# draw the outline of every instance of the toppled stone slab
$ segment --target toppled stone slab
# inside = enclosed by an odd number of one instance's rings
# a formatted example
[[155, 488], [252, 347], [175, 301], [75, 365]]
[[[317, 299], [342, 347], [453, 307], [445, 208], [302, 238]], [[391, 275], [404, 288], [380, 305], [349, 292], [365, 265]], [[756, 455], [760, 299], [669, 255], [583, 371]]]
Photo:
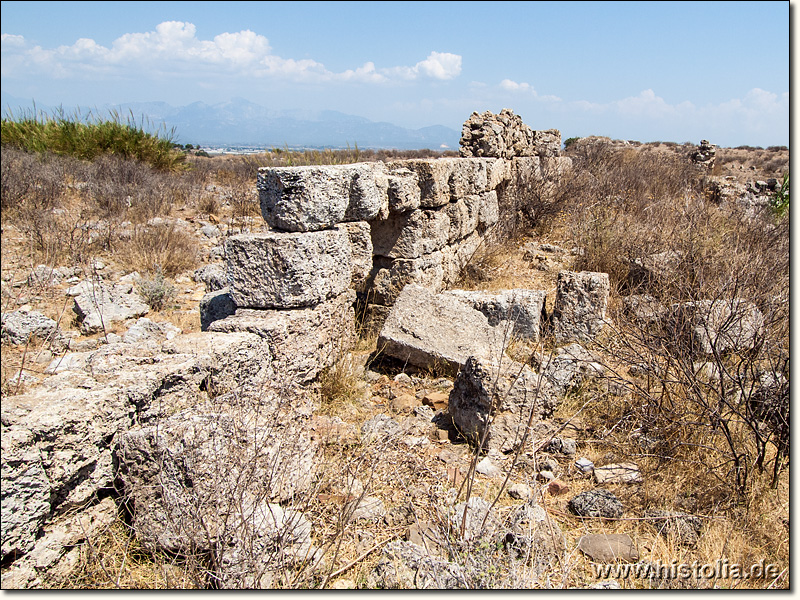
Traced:
[[449, 398], [448, 408], [458, 432], [475, 445], [486, 435], [485, 448], [498, 450], [505, 453], [511, 452], [521, 444], [528, 423], [530, 412], [534, 411], [535, 419], [544, 419], [551, 416], [556, 407], [557, 399], [552, 393], [546, 379], [527, 366], [504, 358], [501, 365], [497, 359], [470, 356], [458, 374]]
[[647, 290], [666, 285], [672, 272], [681, 264], [682, 254], [677, 251], [665, 251], [660, 253], [634, 259], [629, 263], [628, 283], [634, 291]]
[[591, 341], [596, 337], [604, 326], [610, 288], [608, 273], [561, 271], [558, 276], [555, 302], [552, 318], [555, 340], [559, 344], [577, 341]]
[[635, 463], [616, 463], [594, 468], [594, 477], [598, 484], [640, 483], [643, 481], [641, 473], [638, 467]]
[[545, 376], [553, 387], [562, 395], [580, 386], [585, 382], [602, 375], [605, 370], [598, 357], [577, 343], [572, 343], [565, 346], [557, 348], [553, 356], [544, 358], [538, 366], [543, 370]]
[[445, 256], [440, 250], [416, 259], [388, 259], [376, 256], [374, 262], [374, 274], [371, 293], [374, 304], [389, 306], [393, 305], [404, 288], [410, 284], [422, 286], [436, 292], [441, 291], [445, 284]]
[[639, 560], [639, 553], [633, 540], [626, 534], [588, 534], [581, 537], [578, 542], [578, 548], [596, 562], [606, 563], [619, 561], [628, 562], [635, 562]]
[[668, 323], [674, 334], [676, 343], [695, 355], [708, 355], [754, 349], [763, 338], [765, 323], [763, 314], [753, 303], [742, 299], [735, 298], [728, 300], [707, 300], [671, 305]]
[[347, 229], [342, 226], [332, 229], [303, 233], [285, 233], [273, 232], [232, 236], [225, 241], [227, 271], [231, 298], [238, 308], [295, 308], [314, 305], [342, 293], [350, 286], [352, 274], [351, 249]]
[[146, 317], [140, 317], [128, 330], [122, 337], [123, 343], [137, 343], [147, 341], [158, 341], [166, 339], [169, 340], [182, 332], [179, 328], [167, 322], [159, 323], [154, 322]]
[[546, 316], [545, 308], [546, 292], [536, 290], [514, 289], [493, 292], [458, 290], [450, 290], [445, 293], [465, 301], [477, 310], [486, 315], [491, 326], [499, 325], [503, 320], [513, 324], [513, 329], [511, 333], [515, 336], [533, 341], [538, 341]]
[[292, 232], [316, 231], [330, 228], [345, 221], [368, 221], [373, 219], [384, 209], [388, 210], [388, 177], [384, 163], [359, 163], [350, 165], [336, 165], [266, 168], [259, 169], [257, 184], [262, 214], [266, 222], [276, 230]]
[[136, 290], [132, 283], [119, 283], [111, 286], [102, 281], [85, 280], [67, 290], [67, 295], [75, 297], [73, 309], [81, 323], [81, 331], [87, 335], [101, 331], [108, 327], [111, 323], [144, 316], [149, 312], [150, 308]]
[[378, 339], [378, 348], [388, 355], [422, 368], [440, 366], [455, 372], [461, 368], [472, 355], [480, 356], [503, 353], [503, 326], [491, 327], [484, 315], [451, 296], [433, 293], [430, 289], [411, 284], [405, 287], [398, 297], [385, 322]]
[[351, 347], [355, 337], [355, 312], [353, 306], [356, 295], [354, 291], [348, 290], [338, 296], [313, 307], [285, 310], [236, 309], [234, 314], [211, 323], [206, 329], [217, 332], [248, 332], [256, 334], [268, 342], [274, 367], [285, 376], [290, 376], [301, 383], [315, 379], [321, 370], [330, 366]]

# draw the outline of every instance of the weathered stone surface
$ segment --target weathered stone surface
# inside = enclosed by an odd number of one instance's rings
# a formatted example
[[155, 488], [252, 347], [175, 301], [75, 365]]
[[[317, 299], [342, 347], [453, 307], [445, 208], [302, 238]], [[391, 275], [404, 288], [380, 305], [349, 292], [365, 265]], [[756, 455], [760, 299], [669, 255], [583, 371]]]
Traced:
[[569, 501], [568, 506], [569, 510], [574, 514], [581, 516], [609, 518], [612, 519], [621, 517], [624, 511], [624, 507], [612, 492], [602, 489], [595, 489], [582, 492]]
[[486, 166], [487, 178], [487, 190], [494, 190], [500, 186], [508, 182], [511, 177], [511, 161], [497, 158], [480, 158]]
[[269, 346], [274, 369], [300, 382], [312, 381], [322, 369], [330, 366], [351, 347], [355, 337], [355, 312], [353, 307], [355, 292], [349, 290], [334, 298], [311, 307], [287, 310], [271, 310], [237, 309], [234, 314], [223, 319], [215, 321], [208, 327], [209, 331], [224, 332], [250, 332], [264, 338]]
[[660, 322], [666, 316], [667, 310], [657, 299], [650, 295], [646, 294], [635, 294], [623, 297], [623, 309], [626, 315], [634, 321], [647, 325]]
[[[452, 531], [459, 532], [460, 537], [466, 541], [486, 540], [495, 536], [501, 528], [501, 524], [490, 503], [482, 498], [473, 495], [465, 502], [461, 502], [450, 508], [448, 521]], [[461, 534], [463, 523], [463, 536]]]
[[135, 289], [133, 284], [119, 283], [113, 286], [100, 281], [85, 280], [67, 290], [67, 295], [75, 297], [73, 309], [81, 323], [81, 331], [85, 334], [91, 334], [108, 328], [111, 323], [139, 317], [146, 315], [150, 309]]
[[403, 289], [409, 284], [413, 284], [425, 287], [435, 292], [441, 291], [445, 284], [445, 258], [441, 250], [416, 259], [385, 259], [375, 258], [375, 274], [371, 291], [374, 303], [388, 306], [394, 304]]
[[420, 208], [437, 208], [467, 195], [478, 194], [488, 190], [487, 169], [485, 161], [477, 160], [467, 160], [452, 158], [441, 158], [437, 159], [412, 159], [389, 163], [389, 168], [393, 170], [401, 168], [410, 170], [417, 175], [420, 191]]
[[438, 366], [450, 369], [454, 372], [463, 366], [469, 356], [476, 355], [480, 356], [503, 353], [503, 336], [502, 327], [491, 327], [485, 316], [451, 296], [436, 294], [427, 288], [412, 284], [405, 287], [397, 299], [384, 324], [378, 340], [378, 347], [386, 354], [423, 368]]
[[594, 477], [598, 484], [640, 483], [643, 481], [641, 473], [637, 465], [634, 463], [626, 462], [628, 463], [616, 463], [594, 468]]
[[403, 212], [419, 208], [421, 199], [421, 193], [418, 175], [413, 171], [407, 168], [399, 167], [392, 170], [388, 176], [388, 189], [389, 205], [390, 211], [399, 212]]
[[[486, 448], [499, 450], [506, 453], [514, 450], [521, 442], [528, 422], [530, 411], [534, 411], [536, 420], [551, 416], [556, 406], [557, 399], [552, 395], [547, 382], [529, 367], [505, 358], [500, 366], [497, 359], [470, 356], [456, 378], [449, 400], [448, 409], [458, 431], [472, 443], [477, 443], [486, 434]], [[493, 414], [488, 432], [484, 434], [489, 419], [490, 409]]]
[[660, 253], [634, 259], [629, 263], [628, 283], [634, 291], [644, 291], [654, 289], [667, 285], [672, 272], [679, 266], [682, 259], [682, 253], [675, 251], [665, 251]]
[[707, 355], [754, 349], [763, 339], [765, 323], [763, 313], [751, 302], [739, 298], [728, 300], [708, 300], [671, 305], [668, 320], [668, 325], [674, 333], [676, 344], [696, 355]]
[[450, 222], [449, 231], [447, 239], [447, 243], [451, 244], [471, 234], [476, 228], [478, 224], [481, 201], [480, 197], [476, 195], [470, 195], [459, 199], [446, 205], [443, 210]]
[[457, 282], [463, 269], [467, 265], [482, 242], [482, 237], [476, 232], [473, 233], [452, 245], [446, 246], [441, 250], [442, 268], [442, 285], [449, 285]]
[[590, 341], [598, 335], [604, 325], [610, 287], [608, 274], [603, 273], [561, 271], [558, 276], [555, 302], [552, 319], [556, 342], [560, 344], [575, 341]]
[[270, 226], [278, 230], [295, 232], [312, 231], [327, 229], [344, 221], [368, 221], [376, 217], [384, 208], [388, 208], [388, 179], [385, 167], [382, 163], [357, 163], [350, 165], [337, 165], [267, 168], [260, 169], [257, 183], [263, 217]]
[[508, 489], [508, 493], [512, 498], [526, 501], [530, 499], [533, 495], [533, 491], [531, 487], [525, 484], [519, 483], [515, 483]]
[[652, 519], [652, 523], [664, 537], [672, 537], [677, 543], [691, 547], [695, 547], [699, 540], [703, 527], [701, 519], [686, 513], [673, 511], [655, 509], [651, 509], [646, 511], [644, 515], [645, 519]]
[[619, 561], [628, 562], [636, 562], [639, 558], [639, 553], [633, 540], [626, 534], [588, 534], [581, 537], [578, 542], [578, 548], [590, 557], [593, 561], [606, 563]]
[[435, 211], [419, 209], [402, 213], [392, 213], [386, 220], [372, 222], [372, 242], [374, 254], [391, 258], [402, 258], [411, 259], [430, 254], [442, 248], [448, 241], [450, 222], [446, 213], [442, 211]]
[[352, 275], [351, 248], [347, 229], [341, 226], [334, 229], [303, 233], [281, 233], [275, 232], [239, 235], [228, 238], [225, 244], [230, 295], [238, 308], [294, 308], [313, 305], [340, 294], [349, 287]]
[[208, 293], [201, 299], [199, 306], [201, 325], [201, 330], [206, 331], [213, 322], [223, 319], [234, 314], [236, 310], [236, 305], [233, 301], [228, 286]]
[[367, 290], [367, 283], [373, 268], [373, 248], [371, 236], [371, 229], [369, 224], [363, 221], [348, 222], [344, 225], [347, 231], [351, 250], [351, 262], [352, 268], [351, 287], [357, 291], [363, 292]]
[[467, 581], [463, 570], [459, 565], [431, 556], [427, 550], [411, 542], [395, 541], [386, 545], [382, 551], [382, 555], [374, 570], [367, 577], [368, 588], [389, 589], [462, 589], [467, 587]]
[[141, 317], [134, 323], [122, 337], [123, 342], [128, 343], [137, 343], [147, 341], [158, 341], [166, 339], [169, 340], [181, 333], [181, 330], [170, 323], [166, 322], [162, 323], [156, 323], [146, 317]]
[[495, 326], [506, 320], [513, 324], [512, 335], [533, 341], [539, 340], [545, 316], [545, 308], [546, 292], [537, 290], [513, 289], [493, 292], [458, 290], [450, 290], [443, 293], [451, 295], [464, 301], [487, 316], [490, 325]]
[[553, 387], [559, 394], [563, 395], [590, 380], [603, 374], [605, 370], [598, 357], [584, 348], [580, 344], [572, 343], [556, 349], [555, 353], [552, 357], [546, 356], [538, 367], [543, 369], [545, 376]]
[[40, 338], [50, 338], [56, 334], [58, 323], [39, 312], [19, 310], [2, 314], [2, 326], [0, 330], [0, 338], [3, 342], [18, 345], [25, 344], [34, 335]]
[[460, 154], [464, 157], [483, 157], [512, 158], [518, 156], [532, 156], [536, 154], [534, 143], [534, 131], [522, 122], [521, 118], [508, 109], [503, 109], [498, 116], [488, 111], [480, 114], [474, 111], [462, 128], [462, 134], [460, 142]]
[[[273, 531], [279, 523], [267, 527], [268, 516], [282, 516], [283, 511], [263, 501], [290, 499], [310, 484], [314, 467], [315, 446], [304, 427], [311, 412], [308, 401], [298, 397], [289, 402], [275, 396], [261, 399], [263, 404], [225, 402], [224, 398], [199, 404], [159, 421], [156, 425], [131, 429], [122, 434], [115, 456], [119, 464], [118, 478], [135, 511], [132, 526], [139, 540], [151, 550], [182, 551], [210, 550], [214, 540], [224, 541], [243, 553], [251, 543], [262, 542], [267, 533], [259, 530], [262, 525]], [[297, 526], [309, 533], [298, 515], [288, 534]], [[257, 473], [270, 473], [271, 477], [258, 477]], [[251, 548], [257, 554], [267, 549]]]
[[210, 263], [194, 271], [193, 276], [194, 280], [205, 284], [206, 292], [209, 293], [219, 290], [227, 286], [227, 278], [224, 265], [220, 263]]
[[497, 192], [493, 190], [480, 194], [480, 201], [477, 228], [478, 233], [485, 233], [491, 227], [497, 223], [499, 219], [499, 202]]
[[563, 561], [566, 548], [566, 539], [557, 522], [549, 517], [543, 507], [530, 500], [513, 511], [511, 519], [511, 528], [505, 533], [504, 544], [507, 550], [515, 551], [517, 558], [533, 565], [537, 574], [541, 575], [543, 569], [555, 567]]

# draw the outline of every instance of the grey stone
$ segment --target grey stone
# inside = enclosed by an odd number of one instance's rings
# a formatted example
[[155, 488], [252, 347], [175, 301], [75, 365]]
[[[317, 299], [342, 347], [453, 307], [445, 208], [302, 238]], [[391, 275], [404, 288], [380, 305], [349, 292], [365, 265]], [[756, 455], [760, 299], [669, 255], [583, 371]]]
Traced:
[[86, 280], [67, 290], [67, 295], [75, 297], [73, 309], [81, 325], [81, 331], [85, 334], [91, 334], [108, 328], [111, 323], [139, 317], [146, 315], [151, 310], [131, 284], [120, 283], [112, 286], [101, 281]]
[[369, 223], [361, 221], [349, 222], [344, 224], [347, 231], [350, 243], [352, 272], [351, 283], [351, 287], [355, 290], [361, 292], [367, 292], [368, 281], [373, 269], [373, 248], [371, 236], [371, 229]]
[[468, 303], [475, 309], [487, 316], [490, 325], [496, 326], [505, 320], [513, 324], [512, 334], [521, 338], [535, 341], [539, 340], [545, 316], [545, 310], [546, 292], [536, 290], [514, 289], [492, 292], [457, 290], [449, 290], [445, 293], [456, 297]]
[[498, 477], [502, 475], [502, 471], [492, 462], [488, 456], [482, 459], [476, 466], [475, 470], [479, 473], [491, 478]]
[[392, 258], [400, 258], [411, 259], [430, 254], [440, 249], [447, 244], [450, 224], [448, 217], [444, 212], [428, 210], [418, 209], [401, 213], [391, 213], [387, 219], [372, 222], [372, 238], [373, 252], [377, 255]]
[[221, 289], [227, 287], [227, 277], [224, 265], [220, 263], [210, 263], [194, 271], [193, 276], [194, 280], [200, 282], [204, 283], [207, 294]]
[[450, 369], [454, 372], [461, 368], [472, 354], [482, 356], [494, 353], [503, 353], [503, 333], [501, 327], [491, 327], [486, 317], [453, 297], [441, 294], [437, 295], [427, 288], [412, 284], [406, 286], [400, 294], [390, 312], [379, 335], [378, 346], [386, 354], [422, 368], [438, 366]]
[[459, 565], [431, 556], [427, 550], [411, 542], [401, 541], [392, 541], [383, 548], [381, 557], [374, 569], [367, 577], [367, 586], [372, 589], [462, 589], [467, 587], [467, 580], [463, 570]]
[[166, 339], [172, 339], [182, 331], [170, 323], [156, 323], [145, 317], [140, 317], [128, 330], [122, 337], [123, 343], [137, 343], [150, 340], [155, 341]]
[[227, 270], [231, 297], [238, 308], [294, 308], [313, 305], [340, 294], [350, 286], [352, 275], [351, 248], [347, 229], [341, 226], [335, 229], [303, 233], [282, 233], [274, 232], [233, 236], [226, 239]]
[[526, 501], [530, 499], [533, 495], [533, 491], [528, 485], [520, 483], [516, 483], [508, 489], [508, 493], [512, 498]]
[[52, 338], [56, 335], [58, 327], [55, 321], [36, 311], [28, 311], [18, 310], [2, 314], [2, 328], [0, 332], [0, 338], [5, 343], [17, 345], [26, 344], [33, 335], [41, 338]]
[[467, 541], [484, 540], [493, 537], [499, 532], [501, 525], [489, 502], [477, 496], [472, 496], [465, 502], [461, 502], [452, 507], [449, 512], [449, 524], [452, 532], [456, 532], [460, 539]]
[[363, 496], [358, 502], [356, 506], [348, 506], [345, 510], [352, 510], [349, 517], [353, 520], [366, 520], [375, 521], [385, 516], [387, 512], [382, 500], [378, 498], [370, 496]]
[[603, 273], [561, 271], [558, 276], [555, 303], [552, 317], [555, 339], [558, 344], [576, 341], [591, 341], [597, 336], [604, 325], [610, 287], [608, 274]]
[[403, 212], [419, 208], [421, 199], [421, 193], [419, 183], [419, 178], [415, 172], [403, 167], [392, 169], [388, 176], [388, 187], [389, 207], [391, 211], [398, 212]]
[[206, 331], [213, 322], [224, 319], [234, 314], [236, 310], [236, 305], [232, 298], [228, 286], [211, 292], [203, 296], [199, 304], [200, 317], [201, 323], [201, 330]]
[[612, 492], [602, 489], [594, 489], [580, 493], [569, 501], [568, 507], [571, 512], [579, 516], [592, 517], [599, 517], [613, 519], [621, 517], [624, 511], [624, 507]]
[[385, 166], [381, 163], [356, 163], [348, 165], [339, 165], [263, 168], [258, 171], [258, 186], [262, 215], [269, 225], [278, 230], [294, 232], [313, 231], [327, 229], [345, 221], [371, 221], [383, 210], [388, 208], [388, 178]]
[[[546, 381], [526, 365], [503, 359], [501, 366], [496, 359], [470, 356], [456, 378], [449, 400], [448, 409], [460, 434], [475, 445], [486, 435], [486, 448], [499, 450], [505, 453], [515, 450], [522, 440], [532, 410], [534, 414], [534, 422], [551, 416], [556, 406], [557, 398], [553, 396]], [[486, 427], [490, 420], [491, 411], [491, 423], [487, 432]]]
[[556, 350], [555, 355], [547, 357], [541, 360], [539, 367], [555, 390], [562, 395], [579, 387], [585, 382], [602, 375], [606, 371], [595, 355], [576, 343], [571, 343]]
[[658, 529], [659, 533], [665, 537], [672, 537], [677, 543], [691, 547], [695, 547], [699, 541], [703, 527], [701, 519], [686, 513], [673, 511], [654, 509], [645, 511], [644, 518], [652, 520], [652, 524]]
[[667, 309], [655, 298], [647, 294], [636, 294], [623, 297], [623, 302], [624, 312], [634, 321], [646, 324], [658, 323], [667, 315]]
[[616, 463], [594, 468], [594, 477], [598, 484], [642, 483], [642, 476], [638, 466], [634, 463]]
[[361, 428], [361, 432], [365, 442], [381, 442], [399, 435], [403, 431], [399, 423], [387, 415], [380, 413], [371, 418], [364, 423]]
[[639, 553], [632, 539], [626, 534], [586, 534], [579, 539], [578, 544], [578, 548], [590, 557], [593, 561], [605, 563], [618, 561], [629, 562], [636, 562], [639, 558]]
[[668, 325], [674, 335], [676, 344], [695, 355], [714, 355], [715, 351], [721, 354], [738, 351], [754, 349], [762, 340], [765, 329], [764, 314], [751, 302], [739, 298], [726, 300], [688, 302], [672, 305], [667, 320]]
[[506, 549], [513, 552], [517, 558], [531, 564], [534, 568], [537, 575], [541, 576], [544, 570], [555, 567], [563, 562], [566, 549], [566, 539], [558, 523], [549, 517], [545, 510], [531, 499], [514, 510], [511, 514], [511, 527], [507, 530], [503, 541]]
[[591, 473], [594, 469], [594, 463], [590, 460], [586, 458], [581, 458], [576, 460], [574, 464], [577, 470], [582, 474], [586, 474]]
[[301, 382], [307, 382], [315, 379], [321, 370], [331, 366], [350, 349], [355, 339], [355, 312], [353, 307], [355, 292], [349, 290], [336, 297], [311, 307], [283, 310], [236, 309], [234, 314], [212, 322], [208, 327], [208, 331], [225, 332], [250, 332], [264, 339], [268, 345], [273, 367], [284, 375]]
[[375, 272], [371, 291], [373, 302], [378, 305], [392, 306], [402, 291], [410, 283], [428, 288], [434, 292], [441, 291], [445, 284], [445, 256], [440, 250], [416, 259], [383, 259], [375, 257]]
[[628, 281], [633, 291], [646, 290], [654, 290], [667, 284], [672, 273], [681, 264], [682, 254], [676, 251], [665, 251], [643, 257], [633, 259], [629, 265]]

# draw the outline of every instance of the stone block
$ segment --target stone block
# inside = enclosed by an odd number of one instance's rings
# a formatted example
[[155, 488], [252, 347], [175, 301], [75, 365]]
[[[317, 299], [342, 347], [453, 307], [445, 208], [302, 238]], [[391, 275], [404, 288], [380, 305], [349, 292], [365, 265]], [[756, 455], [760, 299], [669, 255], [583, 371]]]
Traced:
[[393, 304], [405, 286], [412, 283], [423, 286], [437, 292], [442, 290], [445, 284], [444, 255], [440, 250], [431, 254], [415, 259], [382, 259], [376, 256], [375, 265], [375, 273], [371, 293], [373, 303], [389, 306]]
[[546, 292], [537, 290], [515, 289], [492, 292], [457, 290], [450, 290], [445, 292], [467, 303], [487, 316], [490, 325], [496, 325], [503, 321], [507, 321], [513, 324], [512, 335], [534, 341], [539, 340], [545, 317], [545, 308]]
[[561, 271], [558, 276], [556, 296], [552, 319], [556, 343], [560, 344], [575, 341], [591, 341], [598, 335], [604, 325], [610, 287], [607, 273]]
[[421, 199], [421, 193], [418, 174], [408, 168], [400, 167], [391, 171], [388, 175], [388, 188], [389, 210], [396, 212], [403, 212], [419, 208]]
[[352, 275], [351, 248], [347, 228], [340, 226], [332, 229], [303, 233], [273, 232], [232, 236], [225, 241], [227, 269], [231, 297], [238, 308], [294, 308], [313, 305], [340, 294], [350, 286]]
[[447, 243], [450, 229], [450, 221], [447, 215], [442, 211], [416, 209], [412, 211], [401, 213], [391, 213], [387, 219], [374, 221], [372, 225], [372, 244], [374, 254], [385, 257], [410, 259], [417, 258], [434, 252], [441, 249]]
[[351, 287], [357, 291], [362, 292], [366, 291], [369, 278], [373, 268], [373, 248], [371, 234], [371, 229], [369, 223], [362, 221], [344, 223], [350, 241], [352, 270]]
[[411, 284], [406, 286], [397, 298], [379, 335], [378, 346], [385, 354], [422, 368], [442, 367], [453, 372], [458, 371], [472, 355], [484, 356], [492, 353], [501, 354], [503, 350], [503, 327], [491, 327], [485, 316], [450, 296], [437, 294], [431, 290], [419, 285]]

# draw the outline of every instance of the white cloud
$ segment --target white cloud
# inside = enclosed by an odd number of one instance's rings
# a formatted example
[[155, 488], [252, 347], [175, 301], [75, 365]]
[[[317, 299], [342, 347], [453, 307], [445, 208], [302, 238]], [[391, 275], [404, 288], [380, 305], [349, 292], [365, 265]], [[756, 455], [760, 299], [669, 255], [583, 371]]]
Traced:
[[550, 95], [539, 95], [535, 88], [531, 85], [525, 82], [520, 83], [509, 79], [505, 79], [500, 82], [499, 87], [505, 91], [515, 93], [522, 93], [527, 94], [538, 100], [552, 102], [560, 102], [561, 100], [558, 96]]
[[428, 57], [412, 66], [377, 68], [373, 62], [338, 73], [328, 71], [322, 63], [311, 59], [284, 58], [274, 54], [267, 38], [250, 30], [216, 35], [211, 41], [198, 39], [195, 25], [175, 20], [158, 24], [154, 31], [125, 34], [113, 41], [110, 47], [101, 46], [93, 40], [82, 38], [71, 45], [48, 49], [29, 45], [21, 35], [2, 34], [2, 65], [4, 77], [38, 74], [60, 78], [91, 79], [100, 74], [107, 76], [146, 76], [195, 75], [201, 80], [204, 75], [217, 74], [245, 77], [271, 77], [303, 81], [332, 81], [374, 83], [383, 83], [393, 80], [415, 80], [422, 79], [447, 80], [458, 76], [461, 71], [462, 56], [449, 53], [431, 52]]

